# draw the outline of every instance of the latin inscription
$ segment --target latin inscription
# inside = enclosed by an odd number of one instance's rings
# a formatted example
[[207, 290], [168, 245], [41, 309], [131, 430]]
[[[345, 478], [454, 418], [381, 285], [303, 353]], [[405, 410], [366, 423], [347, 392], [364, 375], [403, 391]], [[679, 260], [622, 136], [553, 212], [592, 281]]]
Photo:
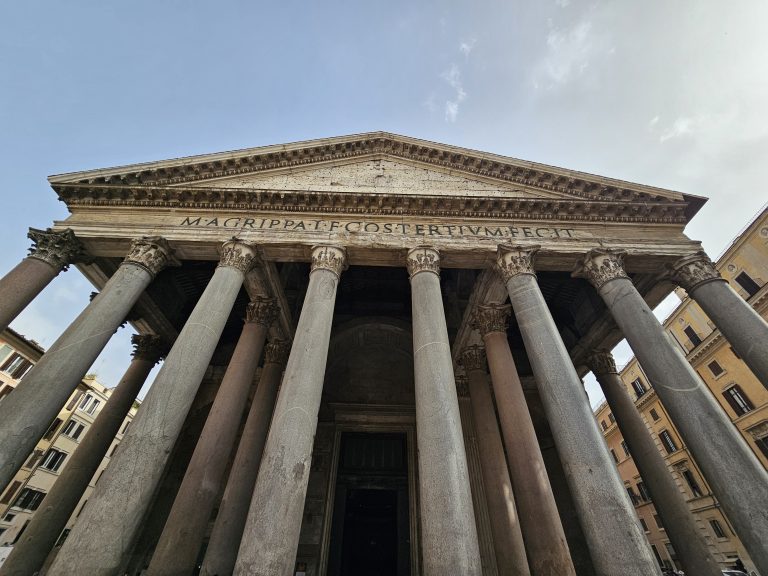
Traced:
[[218, 228], [249, 230], [265, 230], [299, 232], [389, 234], [406, 236], [516, 238], [574, 238], [578, 235], [573, 228], [538, 226], [526, 226], [510, 225], [494, 226], [463, 224], [426, 224], [398, 222], [373, 222], [361, 220], [343, 221], [339, 220], [231, 217], [191, 217], [187, 216], [179, 224], [185, 227]]

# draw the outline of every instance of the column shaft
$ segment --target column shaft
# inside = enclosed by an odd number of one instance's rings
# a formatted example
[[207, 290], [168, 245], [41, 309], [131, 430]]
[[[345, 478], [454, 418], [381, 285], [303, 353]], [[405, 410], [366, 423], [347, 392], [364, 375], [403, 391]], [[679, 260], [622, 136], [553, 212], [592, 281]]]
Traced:
[[428, 248], [416, 248], [408, 253], [408, 265], [411, 281], [418, 459], [419, 473], [422, 551], [425, 576], [452, 574], [473, 576], [482, 574], [465, 450], [461, 429], [459, 409], [439, 280], [439, 258], [436, 251]]
[[[131, 253], [96, 297], [62, 334], [24, 378], [23, 384], [0, 403], [0, 486], [7, 484], [23, 463], [119, 326], [153, 277], [170, 258], [170, 249], [154, 240], [135, 242]], [[162, 253], [163, 262], [149, 269], [143, 256], [148, 252]]]
[[659, 397], [695, 458], [741, 540], [760, 572], [768, 574], [768, 516], [768, 474], [694, 370], [667, 334], [623, 270], [622, 253], [600, 250], [587, 255], [578, 274], [586, 276], [595, 286], [647, 374]]
[[164, 363], [120, 447], [49, 571], [50, 575], [88, 574], [92, 576], [116, 574], [126, 561], [138, 529], [164, 472], [167, 461], [207, 368], [243, 281], [245, 272], [251, 267], [255, 256], [253, 247], [235, 241], [224, 244], [222, 260], [197, 303]]
[[180, 488], [150, 563], [148, 574], [152, 576], [187, 576], [194, 570], [210, 516], [216, 502], [248, 396], [261, 355], [268, 328], [276, 316], [276, 309], [272, 301], [260, 300], [249, 305], [248, 318], [234, 351]]
[[768, 323], [757, 312], [754, 308], [736, 293], [728, 282], [724, 280], [704, 252], [699, 252], [690, 256], [682, 258], [669, 267], [671, 279], [684, 288], [692, 299], [696, 301], [764, 386], [768, 389]]
[[133, 341], [137, 347], [136, 356], [95, 421], [85, 435], [32, 519], [25, 529], [23, 536], [14, 546], [11, 553], [0, 569], [0, 576], [27, 576], [40, 570], [94, 475], [133, 404], [138, 393], [161, 353], [159, 338], [155, 336], [134, 336]]
[[506, 332], [488, 330], [483, 336], [504, 439], [507, 451], [510, 472], [517, 500], [521, 526], [532, 575], [539, 576], [554, 574], [561, 576], [575, 576], [575, 570], [571, 561], [567, 543], [525, 398], [523, 390], [507, 339]]
[[309, 284], [300, 316], [263, 456], [263, 462], [252, 498], [234, 573], [238, 575], [269, 576], [288, 576], [293, 574], [310, 470], [312, 450], [325, 372], [337, 288], [345, 257], [343, 250], [333, 247], [319, 247], [314, 249]]
[[28, 236], [34, 243], [30, 256], [22, 261], [0, 280], [0, 294], [4, 295], [0, 301], [0, 331], [5, 330], [21, 311], [71, 262], [82, 257], [82, 247], [70, 229], [58, 232], [30, 229]]
[[465, 363], [474, 424], [477, 436], [483, 481], [485, 487], [495, 551], [499, 573], [503, 575], [528, 576], [530, 572], [514, 496], [489, 387], [488, 377], [481, 368], [471, 368]]
[[659, 568], [641, 529], [634, 510], [596, 423], [583, 388], [533, 273], [532, 260], [535, 248], [499, 247], [499, 263], [545, 410], [590, 550], [596, 573], [600, 576], [646, 576], [659, 573]]
[[273, 342], [267, 348], [265, 362], [229, 475], [225, 489], [207, 548], [201, 571], [202, 576], [230, 575], [233, 571], [260, 465], [288, 349], [285, 343]]
[[687, 574], [694, 574], [698, 576], [721, 576], [720, 566], [710, 552], [702, 535], [696, 526], [693, 517], [683, 496], [675, 483], [644, 422], [617, 373], [612, 359], [607, 351], [592, 355], [590, 364], [615, 418], [632, 457], [650, 494], [672, 544]]

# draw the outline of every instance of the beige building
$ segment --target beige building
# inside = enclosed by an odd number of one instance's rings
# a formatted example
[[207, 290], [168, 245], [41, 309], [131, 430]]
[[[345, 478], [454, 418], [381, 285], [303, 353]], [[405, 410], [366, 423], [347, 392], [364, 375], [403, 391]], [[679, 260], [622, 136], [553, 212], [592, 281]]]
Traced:
[[[50, 185], [72, 214], [47, 230], [31, 230], [33, 252], [0, 279], [0, 324], [7, 323], [63, 268], [72, 263], [100, 292], [0, 405], [0, 483], [11, 480], [116, 329], [127, 317], [155, 355], [137, 354], [96, 423], [116, 432], [164, 345], [171, 347], [128, 431], [51, 565], [49, 576], [129, 574], [295, 576], [498, 576], [647, 576], [661, 573], [579, 380], [599, 358], [604, 380], [624, 390], [604, 350], [629, 339], [677, 428], [755, 564], [768, 575], [768, 473], [650, 311], [680, 284], [709, 312], [722, 304], [730, 313], [713, 319], [757, 376], [768, 383], [768, 326], [724, 280], [684, 229], [705, 202], [702, 197], [383, 132], [375, 132], [54, 176]], [[45, 522], [32, 520], [3, 567], [0, 576], [28, 575], [43, 565], [89, 479], [75, 478], [65, 467]], [[687, 511], [664, 521], [688, 574], [720, 576], [720, 565]], [[646, 479], [657, 499], [671, 496], [685, 505], [666, 468]], [[93, 442], [82, 453], [89, 470], [99, 464], [109, 445]], [[631, 440], [653, 442], [645, 426]], [[620, 420], [639, 418], [632, 402]]]
[[[695, 302], [681, 289], [677, 290], [682, 302], [663, 323], [665, 328], [754, 453], [764, 466], [768, 466], [768, 392], [713, 323]], [[748, 568], [754, 568], [747, 553], [683, 439], [659, 399], [653, 386], [637, 360], [633, 357], [621, 371], [621, 379], [654, 438], [710, 547], [724, 567], [731, 567], [739, 556]], [[764, 318], [768, 318], [768, 209], [764, 209], [738, 236], [716, 262], [716, 267], [737, 293]], [[633, 501], [645, 532], [659, 560], [669, 567], [680, 568], [679, 561], [637, 469], [609, 406], [604, 402], [595, 413], [628, 492]]]
[[[97, 381], [94, 375], [87, 375], [77, 387], [44, 434], [11, 482], [0, 490], [0, 547], [10, 547], [18, 540], [46, 495], [52, 488], [109, 398], [112, 391]], [[46, 351], [40, 346], [9, 328], [0, 335], [0, 403], [17, 385], [23, 385], [23, 378]], [[137, 404], [131, 411], [114, 440], [113, 445], [85, 490], [71, 518], [67, 523], [59, 543], [63, 541], [89, 497], [102, 472], [109, 462], [111, 453], [120, 441], [136, 411]]]

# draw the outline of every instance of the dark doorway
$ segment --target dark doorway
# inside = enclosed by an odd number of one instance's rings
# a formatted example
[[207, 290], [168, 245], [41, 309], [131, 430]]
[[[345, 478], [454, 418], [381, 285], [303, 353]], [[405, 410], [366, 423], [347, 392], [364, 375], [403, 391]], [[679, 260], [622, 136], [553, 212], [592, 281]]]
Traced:
[[328, 576], [410, 576], [410, 535], [406, 439], [405, 434], [344, 433], [341, 439], [329, 557]]

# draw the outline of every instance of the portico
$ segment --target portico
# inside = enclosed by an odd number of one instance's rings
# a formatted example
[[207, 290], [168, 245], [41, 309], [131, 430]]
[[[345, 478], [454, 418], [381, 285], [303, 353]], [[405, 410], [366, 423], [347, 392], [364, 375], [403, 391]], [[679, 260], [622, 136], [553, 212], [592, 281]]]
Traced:
[[[47, 390], [62, 354], [69, 363], [68, 381], [76, 382], [126, 314], [139, 333], [156, 335], [172, 348], [119, 450], [48, 573], [120, 574], [135, 563], [136, 546], [158, 493], [176, 492], [163, 526], [139, 561], [151, 574], [190, 574], [199, 563], [204, 574], [329, 575], [395, 573], [399, 576], [545, 574], [552, 565], [563, 574], [648, 576], [659, 570], [594, 420], [580, 382], [595, 351], [609, 349], [625, 336], [640, 349], [650, 340], [665, 350], [640, 358], [648, 374], [679, 368], [671, 342], [656, 340], [652, 323], [637, 322], [674, 288], [669, 276], [701, 248], [682, 231], [705, 200], [694, 196], [385, 133], [372, 133], [50, 177], [51, 185], [73, 214], [51, 228], [67, 248], [56, 262], [71, 262], [102, 291], [28, 377], [34, 385], [0, 403], [0, 439], [0, 472], [12, 475], [45, 428], [67, 385], [54, 395]], [[768, 519], [755, 512], [768, 498], [765, 472], [735, 434], [722, 434], [719, 448], [738, 460], [743, 489], [737, 499], [720, 497], [728, 515], [752, 514], [737, 526], [745, 543], [768, 541]], [[701, 400], [678, 400], [671, 387], [662, 399], [678, 420], [694, 419], [690, 434], [731, 425]], [[35, 264], [11, 271], [13, 286], [23, 286], [24, 270], [32, 270], [27, 293], [16, 288], [13, 313], [45, 285]], [[192, 461], [174, 491], [165, 471], [184, 458]], [[75, 363], [66, 343], [97, 332]], [[190, 419], [210, 411], [197, 439], [187, 440]], [[714, 489], [725, 470], [713, 463], [707, 471]], [[617, 291], [628, 294], [630, 313], [616, 308]], [[742, 316], [720, 317], [725, 335]], [[768, 330], [749, 316], [750, 335]], [[22, 435], [13, 423], [32, 420]], [[597, 259], [609, 247], [607, 264]], [[0, 575], [16, 574], [8, 564]]]

